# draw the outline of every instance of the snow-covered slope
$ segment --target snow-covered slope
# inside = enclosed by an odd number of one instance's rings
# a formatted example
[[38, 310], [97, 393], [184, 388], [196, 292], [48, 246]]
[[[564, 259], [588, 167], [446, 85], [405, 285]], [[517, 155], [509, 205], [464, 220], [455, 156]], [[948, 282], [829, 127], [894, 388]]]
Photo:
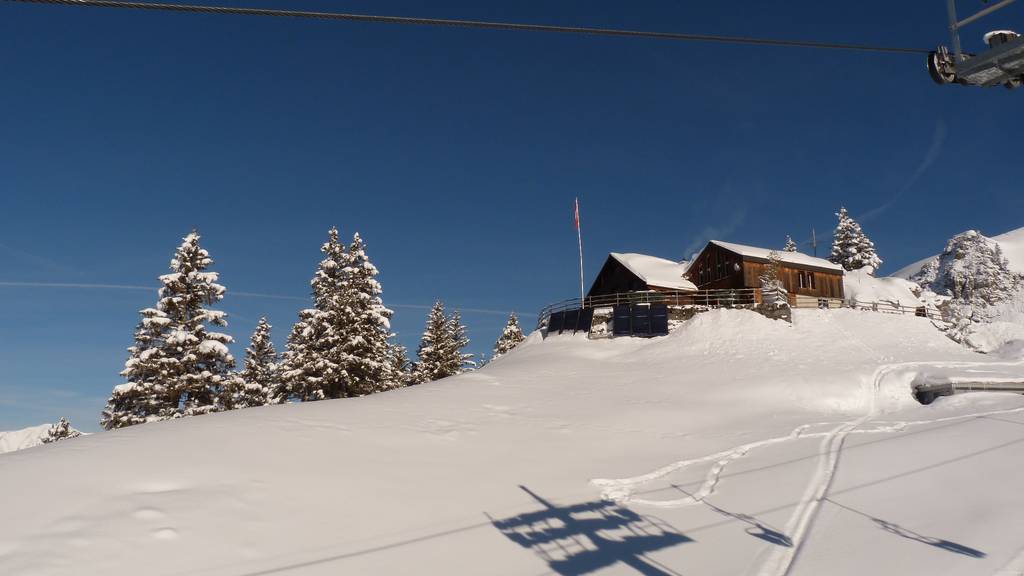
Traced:
[[1013, 231], [993, 237], [1000, 245], [1004, 255], [1009, 262], [1011, 270], [1019, 274], [1024, 274], [1024, 227]]
[[50, 424], [44, 424], [13, 431], [0, 431], [0, 454], [26, 449], [42, 444], [51, 426]]
[[664, 338], [593, 340], [580, 336], [530, 337], [524, 344], [476, 373], [358, 399], [266, 407], [137, 426], [0, 456], [0, 490], [4, 521], [0, 523], [0, 575], [148, 575], [409, 574], [867, 574], [992, 574], [1024, 562], [1024, 491], [1024, 396], [1001, 394], [964, 394], [921, 407], [910, 396], [910, 383], [929, 374], [984, 379], [1024, 378], [1022, 365], [968, 352], [936, 331], [926, 319], [844, 310], [795, 310], [793, 325], [740, 310], [701, 313]]
[[844, 278], [844, 294], [847, 299], [857, 302], [865, 303], [884, 302], [892, 303], [904, 307], [919, 307], [922, 303], [913, 291], [919, 287], [913, 282], [899, 277], [875, 277], [864, 270], [845, 271]]

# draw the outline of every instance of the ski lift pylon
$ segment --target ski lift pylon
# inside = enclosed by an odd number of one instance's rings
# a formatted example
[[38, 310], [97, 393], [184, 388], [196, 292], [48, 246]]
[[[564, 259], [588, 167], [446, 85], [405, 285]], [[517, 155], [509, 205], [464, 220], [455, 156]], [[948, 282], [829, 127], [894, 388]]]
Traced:
[[1002, 85], [1010, 89], [1024, 85], [1024, 36], [1009, 30], [995, 30], [984, 35], [984, 41], [988, 48], [978, 55], [962, 52], [959, 31], [965, 26], [1014, 2], [1016, 0], [1002, 0], [962, 20], [957, 19], [955, 0], [947, 0], [952, 49], [942, 46], [928, 54], [927, 67], [931, 78], [938, 84], [958, 84], [988, 87]]

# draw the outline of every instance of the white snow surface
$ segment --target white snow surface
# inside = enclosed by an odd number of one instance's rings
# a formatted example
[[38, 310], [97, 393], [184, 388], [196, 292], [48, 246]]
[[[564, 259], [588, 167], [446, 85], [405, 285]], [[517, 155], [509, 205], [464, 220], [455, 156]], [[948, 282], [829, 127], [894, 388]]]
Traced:
[[[776, 254], [779, 260], [783, 262], [798, 265], [808, 266], [838, 271], [842, 271], [842, 266], [833, 263], [828, 260], [812, 256], [798, 252], [787, 252], [783, 250], [775, 250]], [[772, 250], [768, 249], [721, 241], [712, 239], [711, 243], [743, 256], [767, 260]]]
[[913, 291], [918, 285], [906, 279], [895, 277], [875, 277], [863, 270], [845, 271], [844, 278], [844, 294], [847, 299], [863, 303], [874, 302], [892, 302], [905, 307], [917, 307], [923, 304]]
[[999, 243], [1004, 255], [1009, 262], [1009, 269], [1019, 274], [1024, 274], [1024, 227], [1018, 229], [993, 237], [993, 239]]
[[801, 575], [1010, 574], [1024, 565], [1024, 395], [989, 393], [963, 394], [920, 406], [910, 395], [910, 384], [923, 378], [1024, 380], [1022, 360], [971, 353], [943, 336], [924, 318], [845, 310], [793, 310], [793, 325], [738, 309], [700, 313], [665, 338], [588, 340], [583, 336], [530, 337], [517, 348], [479, 371], [404, 389], [359, 398], [257, 408], [135, 426], [0, 456], [0, 490], [4, 521], [0, 523], [0, 575], [182, 575], [215, 576], [375, 574], [704, 574]]
[[648, 286], [683, 291], [696, 291], [697, 287], [684, 277], [688, 262], [678, 262], [648, 255], [633, 253], [611, 253], [610, 255], [621, 263], [634, 274], [643, 280]]
[[29, 448], [43, 444], [43, 439], [47, 437], [51, 424], [44, 424], [13, 431], [0, 431], [0, 454]]

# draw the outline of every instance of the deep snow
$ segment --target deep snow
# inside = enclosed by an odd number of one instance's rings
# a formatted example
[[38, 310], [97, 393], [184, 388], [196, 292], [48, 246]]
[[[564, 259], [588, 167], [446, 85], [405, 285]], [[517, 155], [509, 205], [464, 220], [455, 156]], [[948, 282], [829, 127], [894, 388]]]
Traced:
[[5, 522], [0, 522], [0, 574], [155, 575], [386, 574], [808, 574], [992, 574], [1024, 567], [1024, 396], [987, 393], [950, 397], [922, 407], [910, 395], [910, 383], [925, 373], [947, 378], [1024, 378], [1021, 362], [971, 353], [944, 337], [924, 318], [842, 310], [794, 310], [794, 325], [738, 310], [701, 313], [665, 338], [589, 340], [582, 336], [531, 337], [520, 347], [476, 372], [416, 387], [355, 399], [258, 408], [132, 427], [0, 456], [0, 491]]

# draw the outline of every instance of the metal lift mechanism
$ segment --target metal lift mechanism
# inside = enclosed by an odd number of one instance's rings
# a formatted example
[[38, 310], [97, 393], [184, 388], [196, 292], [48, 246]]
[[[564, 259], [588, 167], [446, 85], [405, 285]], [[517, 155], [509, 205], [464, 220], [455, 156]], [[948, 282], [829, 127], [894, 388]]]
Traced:
[[954, 83], [986, 87], [1002, 85], [1010, 90], [1024, 85], [1024, 36], [1008, 30], [988, 32], [984, 38], [990, 49], [978, 55], [970, 54], [962, 52], [959, 30], [969, 24], [1014, 2], [1016, 0], [1002, 0], [962, 20], [957, 20], [955, 0], [947, 0], [947, 4], [953, 50], [952, 55], [946, 46], [941, 46], [935, 51], [929, 53], [927, 62], [929, 73], [934, 81], [939, 84], [947, 84]]

